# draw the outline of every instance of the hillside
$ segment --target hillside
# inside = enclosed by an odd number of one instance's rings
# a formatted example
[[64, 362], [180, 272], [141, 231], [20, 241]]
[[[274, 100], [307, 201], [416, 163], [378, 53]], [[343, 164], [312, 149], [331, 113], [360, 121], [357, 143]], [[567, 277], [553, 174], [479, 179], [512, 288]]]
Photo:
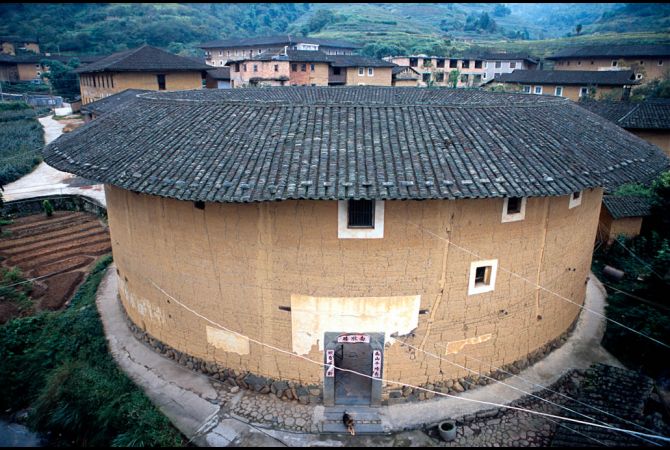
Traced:
[[[26, 4], [0, 4], [0, 35], [19, 35], [39, 38], [43, 51], [76, 54], [105, 54], [138, 46], [145, 42], [185, 55], [197, 55], [201, 53], [195, 46], [205, 41], [230, 37], [248, 37], [286, 33], [350, 40], [365, 45], [364, 54], [379, 56], [402, 53], [426, 53], [440, 55], [466, 50], [473, 45], [511, 51], [530, 51], [541, 55], [565, 45], [584, 43], [656, 43], [670, 41], [670, 7], [660, 4], [620, 4], [572, 3], [568, 4], [436, 3], [267, 3], [73, 4]], [[578, 36], [564, 37], [577, 34], [575, 29], [579, 24], [581, 28]]]

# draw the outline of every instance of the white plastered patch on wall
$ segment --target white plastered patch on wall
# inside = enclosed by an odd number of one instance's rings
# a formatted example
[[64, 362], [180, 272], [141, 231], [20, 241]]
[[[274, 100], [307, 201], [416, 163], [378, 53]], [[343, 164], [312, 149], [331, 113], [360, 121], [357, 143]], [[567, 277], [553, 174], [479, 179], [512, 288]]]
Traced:
[[477, 344], [488, 341], [493, 337], [491, 333], [479, 336], [462, 340], [448, 342], [446, 348], [446, 355], [459, 353], [466, 345], [470, 345]]
[[119, 289], [122, 291], [123, 295], [130, 306], [138, 312], [141, 316], [149, 319], [162, 325], [166, 323], [165, 315], [161, 309], [147, 300], [132, 293], [128, 288], [127, 284], [122, 277], [119, 277]]
[[316, 297], [304, 295], [291, 294], [292, 343], [292, 350], [296, 353], [302, 355], [308, 354], [313, 345], [318, 344], [319, 350], [323, 350], [324, 346], [323, 337], [325, 332], [358, 332], [362, 333], [381, 332], [385, 333], [385, 340], [390, 341], [390, 334], [406, 335], [418, 326], [418, 319], [421, 295], [407, 296], [379, 297]]
[[214, 347], [228, 352], [232, 352], [241, 355], [249, 355], [249, 342], [248, 338], [240, 336], [234, 333], [214, 327], [206, 326], [207, 342]]

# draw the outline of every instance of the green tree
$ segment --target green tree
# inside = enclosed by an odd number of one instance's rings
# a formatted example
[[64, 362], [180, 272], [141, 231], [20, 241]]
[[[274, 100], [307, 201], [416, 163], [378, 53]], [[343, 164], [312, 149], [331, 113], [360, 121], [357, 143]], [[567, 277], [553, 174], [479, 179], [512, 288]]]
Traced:
[[71, 99], [80, 94], [79, 79], [77, 74], [72, 71], [80, 65], [78, 58], [74, 58], [66, 65], [59, 61], [46, 59], [42, 60], [41, 64], [49, 69], [44, 75], [49, 81], [55, 94]]
[[578, 24], [575, 29], [577, 35], [579, 35], [581, 32], [583, 27], [582, 24]]
[[456, 88], [460, 75], [460, 74], [459, 70], [455, 69], [451, 71], [450, 71], [448, 80], [451, 87]]

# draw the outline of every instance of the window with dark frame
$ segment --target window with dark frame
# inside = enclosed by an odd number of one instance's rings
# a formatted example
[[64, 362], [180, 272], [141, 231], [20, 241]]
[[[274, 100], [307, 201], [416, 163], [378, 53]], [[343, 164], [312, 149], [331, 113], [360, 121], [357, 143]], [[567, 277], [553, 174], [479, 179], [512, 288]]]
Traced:
[[572, 197], [573, 200], [578, 200], [580, 198], [581, 194], [581, 192], [573, 192]]
[[311, 71], [315, 71], [315, 64], [311, 63], [313, 64], [310, 64], [310, 69]]
[[348, 200], [348, 215], [347, 228], [374, 228], [374, 200]]
[[157, 74], [156, 77], [157, 77], [158, 89], [161, 90], [166, 90], [166, 78], [165, 74]]
[[333, 67], [333, 74], [336, 75], [340, 75], [341, 73], [341, 69], [339, 67], [335, 67], [334, 69]]
[[278, 64], [275, 64], [274, 67], [274, 71], [277, 72], [278, 72], [279, 67]]
[[522, 201], [522, 197], [510, 197], [508, 198], [507, 209], [507, 214], [517, 214], [521, 212]]
[[306, 64], [301, 64], [301, 70], [302, 72], [306, 72]]
[[292, 67], [292, 71], [296, 72], [298, 71], [297, 64], [292, 64], [291, 67]]

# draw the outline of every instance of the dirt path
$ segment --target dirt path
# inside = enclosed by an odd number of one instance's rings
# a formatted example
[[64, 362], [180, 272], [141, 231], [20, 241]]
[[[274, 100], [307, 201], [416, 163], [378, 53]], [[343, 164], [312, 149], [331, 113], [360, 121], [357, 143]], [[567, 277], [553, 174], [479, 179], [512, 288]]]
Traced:
[[[69, 173], [60, 171], [42, 162], [30, 173], [16, 181], [5, 186], [3, 194], [5, 201], [17, 200], [47, 195], [77, 194], [93, 198], [105, 206], [104, 186]], [[74, 122], [65, 120], [57, 121], [50, 116], [38, 119], [44, 128], [46, 145], [61, 135], [65, 126]]]

